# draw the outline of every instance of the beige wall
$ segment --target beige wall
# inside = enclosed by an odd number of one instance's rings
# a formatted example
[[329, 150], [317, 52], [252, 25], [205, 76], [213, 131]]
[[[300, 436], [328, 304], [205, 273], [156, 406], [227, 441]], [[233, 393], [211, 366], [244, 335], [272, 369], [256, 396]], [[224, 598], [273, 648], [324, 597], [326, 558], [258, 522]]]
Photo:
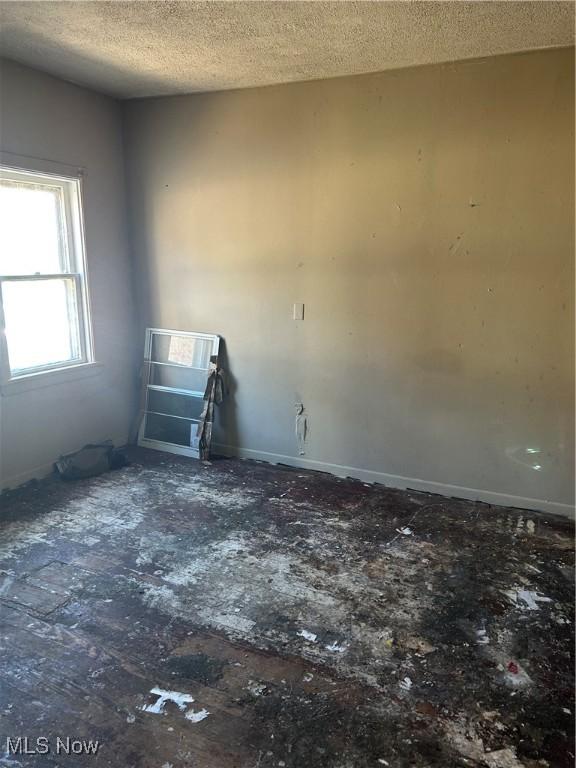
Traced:
[[[294, 426], [294, 401], [304, 402], [310, 423], [304, 464], [368, 479], [567, 512], [573, 500], [574, 182], [573, 51], [559, 50], [325, 81], [232, 92], [131, 102], [125, 107], [135, 253], [140, 265], [143, 324], [220, 333], [225, 338], [234, 390], [224, 410], [219, 442], [240, 448], [244, 454], [293, 462], [298, 460]], [[291, 320], [293, 302], [306, 303], [304, 322]]]
[[120, 105], [113, 100], [8, 61], [0, 62], [0, 148], [3, 152], [30, 157], [33, 165], [38, 158], [85, 168], [84, 194], [86, 247], [96, 359], [101, 365], [92, 369], [59, 374], [35, 377], [33, 381], [6, 388], [0, 393], [0, 487], [14, 486], [28, 479], [46, 474], [60, 454], [80, 448], [86, 443], [111, 437], [118, 445], [126, 441], [135, 406], [134, 365], [135, 352], [134, 315], [126, 222], [121, 113]]

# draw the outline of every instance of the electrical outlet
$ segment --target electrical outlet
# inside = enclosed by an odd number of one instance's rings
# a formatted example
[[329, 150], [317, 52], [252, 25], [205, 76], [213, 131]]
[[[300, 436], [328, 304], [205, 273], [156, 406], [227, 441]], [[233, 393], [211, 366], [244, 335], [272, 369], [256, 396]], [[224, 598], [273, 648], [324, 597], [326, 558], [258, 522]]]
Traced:
[[304, 320], [304, 303], [294, 303], [293, 308], [293, 320]]

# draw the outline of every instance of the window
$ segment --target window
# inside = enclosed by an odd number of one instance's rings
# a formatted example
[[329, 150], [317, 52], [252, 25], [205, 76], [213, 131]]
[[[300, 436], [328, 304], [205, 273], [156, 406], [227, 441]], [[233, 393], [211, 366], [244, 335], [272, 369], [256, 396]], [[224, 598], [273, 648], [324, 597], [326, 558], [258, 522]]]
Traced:
[[78, 365], [92, 360], [83, 241], [80, 179], [63, 177], [0, 167], [0, 331], [1, 353], [4, 360], [0, 372], [7, 379]]

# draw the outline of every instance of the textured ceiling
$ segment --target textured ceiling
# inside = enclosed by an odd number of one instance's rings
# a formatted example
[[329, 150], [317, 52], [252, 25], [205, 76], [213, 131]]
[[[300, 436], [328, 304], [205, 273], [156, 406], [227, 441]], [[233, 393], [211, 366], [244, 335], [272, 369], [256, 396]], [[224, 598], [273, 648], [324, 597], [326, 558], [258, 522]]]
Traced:
[[92, 2], [0, 2], [2, 55], [103, 92], [122, 98], [230, 89], [332, 77], [541, 48], [565, 46], [574, 44], [574, 4], [570, 2], [281, 2], [174, 2], [170, 1]]

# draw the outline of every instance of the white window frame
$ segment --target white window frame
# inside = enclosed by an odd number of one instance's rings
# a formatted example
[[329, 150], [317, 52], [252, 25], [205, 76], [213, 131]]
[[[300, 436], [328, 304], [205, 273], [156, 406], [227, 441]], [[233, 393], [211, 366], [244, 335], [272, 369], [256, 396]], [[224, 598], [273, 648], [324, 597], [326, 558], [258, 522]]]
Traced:
[[[83, 213], [83, 171], [66, 166], [61, 166], [65, 172], [61, 173], [58, 164], [46, 162], [50, 170], [37, 166], [33, 169], [28, 166], [14, 165], [1, 158], [0, 167], [0, 176], [7, 179], [61, 187], [64, 210], [65, 264], [66, 271], [53, 274], [0, 275], [0, 385], [38, 377], [44, 374], [83, 367], [94, 364], [94, 348], [90, 307]], [[13, 371], [10, 367], [8, 346], [5, 331], [5, 321], [2, 303], [2, 286], [4, 282], [31, 281], [70, 278], [74, 284], [75, 289], [79, 344], [78, 356], [74, 359]]]

